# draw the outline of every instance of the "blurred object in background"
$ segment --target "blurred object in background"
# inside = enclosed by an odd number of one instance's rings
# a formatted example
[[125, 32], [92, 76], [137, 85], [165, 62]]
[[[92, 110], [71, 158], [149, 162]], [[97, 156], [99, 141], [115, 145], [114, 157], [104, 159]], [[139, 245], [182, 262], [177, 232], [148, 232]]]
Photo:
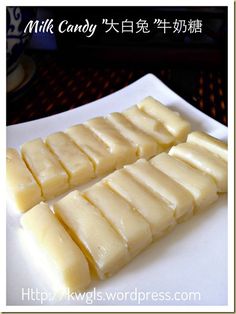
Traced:
[[[31, 39], [29, 48], [32, 50], [43, 50], [52, 51], [57, 49], [55, 34], [51, 34], [50, 32], [36, 32], [38, 33], [33, 33]], [[54, 17], [53, 9], [40, 7], [42, 8], [38, 8], [37, 13], [36, 19], [40, 22], [44, 21], [47, 19], [53, 19]]]
[[7, 19], [6, 17], [7, 23], [7, 61], [7, 92], [11, 92], [16, 89], [23, 85], [24, 81], [29, 80], [29, 75], [28, 71], [30, 61], [32, 64], [32, 61], [28, 59], [23, 57], [23, 53], [30, 35], [28, 32], [23, 32], [29, 20], [35, 18], [35, 14], [36, 10], [34, 8], [20, 7], [7, 7], [6, 11]]
[[[93, 36], [89, 38], [80, 33], [55, 33], [54, 35], [42, 33], [33, 34], [26, 54], [34, 58], [37, 68], [37, 72], [28, 91], [15, 101], [15, 98], [8, 95], [7, 117], [7, 124], [14, 124], [47, 116], [74, 108], [105, 96], [131, 83], [135, 80], [148, 73], [153, 73], [177, 93], [193, 105], [210, 116], [227, 126], [227, 7], [75, 7], [48, 7], [38, 9], [37, 15], [39, 19], [53, 18], [55, 31], [61, 21], [66, 19], [72, 24], [83, 24], [86, 18], [93, 24], [98, 24], [98, 28]], [[106, 33], [101, 21], [106, 18], [120, 23], [125, 19], [136, 21], [140, 19], [146, 19], [151, 23], [156, 18], [170, 21], [181, 20], [202, 20], [202, 33], [192, 34], [188, 32], [178, 34], [167, 30], [165, 34], [153, 25], [151, 32], [146, 34], [112, 33]]]

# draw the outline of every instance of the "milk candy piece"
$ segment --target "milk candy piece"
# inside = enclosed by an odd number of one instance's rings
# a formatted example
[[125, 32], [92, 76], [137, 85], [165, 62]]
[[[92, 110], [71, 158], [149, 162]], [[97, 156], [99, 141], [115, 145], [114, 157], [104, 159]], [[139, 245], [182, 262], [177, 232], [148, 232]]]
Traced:
[[137, 159], [136, 152], [136, 148], [117, 131], [108, 120], [102, 117], [98, 117], [87, 121], [85, 124], [109, 147], [111, 153], [114, 157], [116, 161], [116, 168], [119, 168], [125, 164], [133, 163]]
[[149, 135], [145, 133], [139, 129], [135, 126], [120, 113], [116, 112], [108, 115], [107, 118], [118, 131], [134, 145], [137, 147], [137, 153], [138, 157], [150, 158], [158, 153], [163, 150], [161, 146], [158, 144], [156, 140]]
[[132, 205], [146, 220], [149, 224], [152, 232], [153, 239], [155, 240], [162, 236], [173, 228], [176, 224], [173, 210], [167, 206], [167, 205], [163, 200], [153, 193], [147, 188], [136, 180], [124, 169], [121, 169], [104, 178], [104, 180], [110, 187], [118, 193]]
[[165, 174], [154, 167], [147, 161], [142, 158], [135, 163], [131, 165], [125, 166], [125, 169], [137, 179], [154, 192], [164, 199], [167, 203], [173, 210], [177, 221], [180, 222], [187, 219], [192, 216], [193, 212], [193, 199], [192, 195], [188, 191]]
[[46, 142], [51, 150], [58, 158], [62, 164], [67, 173], [69, 177], [69, 182], [71, 187], [73, 187], [87, 182], [92, 179], [95, 175], [92, 162], [89, 159], [78, 147], [65, 133], [61, 132], [57, 132], [50, 135], [46, 138]]
[[191, 129], [190, 123], [183, 118], [181, 116], [179, 113], [175, 112], [164, 105], [157, 100], [150, 96], [148, 97], [147, 97], [139, 103], [137, 105], [139, 108], [162, 123], [167, 129], [175, 138], [177, 142], [182, 142], [186, 140], [187, 136]]
[[126, 244], [117, 232], [112, 227], [96, 208], [90, 203], [77, 191], [73, 191], [56, 203], [54, 205], [54, 209], [56, 214], [59, 218], [69, 229], [77, 243], [82, 247], [85, 254], [89, 260], [91, 265], [96, 271], [99, 277], [103, 279], [112, 275], [128, 262], [129, 257]]
[[55, 197], [63, 193], [68, 190], [69, 186], [69, 179], [67, 174], [55, 155], [52, 153], [40, 138], [27, 142], [23, 144], [21, 149], [23, 157], [29, 169], [30, 169], [38, 183], [40, 184], [44, 198], [47, 200]]
[[192, 166], [206, 173], [212, 177], [215, 181], [217, 185], [218, 192], [227, 192], [227, 163], [221, 158], [212, 153], [205, 149], [197, 145], [189, 143], [183, 143], [176, 146], [172, 147], [169, 153], [170, 155], [180, 159], [188, 163]]
[[98, 208], [113, 227], [121, 236], [127, 244], [131, 257], [133, 257], [142, 251], [146, 247], [150, 244], [152, 240], [152, 236], [151, 231], [149, 225], [141, 215], [126, 201], [120, 195], [116, 193], [105, 184], [101, 183], [98, 183], [87, 189], [84, 194], [89, 201], [97, 208]]
[[38, 203], [42, 200], [41, 191], [40, 187], [29, 170], [17, 151], [12, 148], [8, 148], [6, 154], [6, 175], [8, 188], [10, 192], [12, 198], [17, 208], [20, 212], [24, 212]]
[[216, 138], [206, 133], [200, 131], [196, 131], [191, 133], [190, 133], [187, 138], [187, 142], [189, 143], [198, 145], [203, 147], [222, 158], [226, 163], [228, 160], [228, 151], [227, 144]]
[[143, 111], [141, 110], [136, 106], [133, 106], [129, 108], [122, 112], [128, 120], [143, 131], [151, 136], [156, 139], [156, 140], [163, 148], [167, 148], [168, 147], [172, 144], [174, 143], [174, 138], [163, 125], [160, 121], [158, 121]]
[[83, 290], [89, 286], [91, 279], [87, 261], [84, 255], [80, 249], [72, 239], [50, 209], [46, 203], [40, 203], [31, 209], [21, 217], [21, 223], [23, 228], [34, 241], [36, 248], [41, 252], [42, 252], [47, 259], [49, 268], [48, 271], [56, 272], [58, 278], [61, 282], [63, 286], [67, 288], [72, 292]]
[[195, 206], [196, 210], [201, 210], [207, 208], [211, 204], [215, 202], [218, 198], [217, 191], [217, 187], [213, 179], [209, 176], [192, 167], [184, 162], [175, 158], [171, 156], [166, 153], [161, 153], [161, 154], [151, 159], [151, 164], [158, 169], [167, 175], [181, 185], [187, 190], [191, 193], [195, 201]]
[[84, 125], [80, 124], [81, 125], [76, 125], [70, 128], [65, 131], [73, 140], [79, 147], [92, 161], [94, 165], [96, 175], [99, 176], [114, 170], [116, 166], [114, 157], [109, 151], [108, 147], [88, 128]]

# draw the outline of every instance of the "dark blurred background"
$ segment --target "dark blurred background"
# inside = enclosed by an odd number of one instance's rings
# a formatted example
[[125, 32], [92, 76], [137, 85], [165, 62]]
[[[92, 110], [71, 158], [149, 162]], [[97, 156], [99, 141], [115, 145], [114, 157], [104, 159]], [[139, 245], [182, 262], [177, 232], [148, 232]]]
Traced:
[[[7, 94], [7, 125], [14, 124], [44, 117], [68, 110], [82, 105], [105, 96], [131, 83], [148, 73], [152, 73], [159, 77], [162, 81], [194, 106], [220, 122], [227, 125], [227, 7], [51, 7], [43, 8], [37, 8], [36, 17], [41, 20], [48, 18], [54, 18], [54, 31], [61, 21], [66, 19], [72, 24], [83, 23], [86, 17], [91, 23], [98, 24], [98, 28], [92, 37], [87, 38], [81, 33], [56, 33], [52, 35], [45, 33], [32, 34], [24, 54], [29, 56], [35, 65], [29, 65], [32, 79], [30, 79], [24, 87]], [[105, 26], [101, 24], [103, 18], [117, 22], [127, 19], [135, 21], [145, 19], [152, 25], [151, 32], [147, 34], [105, 33]], [[157, 29], [153, 22], [154, 18], [165, 19], [172, 22], [176, 19], [189, 20], [202, 20], [202, 33], [191, 34], [187, 32], [178, 34], [168, 29], [164, 35], [163, 30]]]

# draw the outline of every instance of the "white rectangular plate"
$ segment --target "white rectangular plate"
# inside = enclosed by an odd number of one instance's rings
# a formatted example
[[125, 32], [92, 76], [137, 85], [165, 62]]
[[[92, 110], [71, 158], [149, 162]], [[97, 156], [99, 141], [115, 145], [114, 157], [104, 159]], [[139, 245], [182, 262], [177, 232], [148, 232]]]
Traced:
[[[82, 300], [64, 299], [59, 300], [52, 297], [49, 281], [40, 268], [40, 262], [35, 263], [34, 258], [22, 241], [22, 232], [19, 221], [20, 217], [11, 203], [7, 202], [7, 305], [41, 305], [40, 300], [36, 300], [36, 293], [47, 293], [47, 299], [43, 301], [44, 305], [190, 305], [227, 305], [227, 197], [224, 195], [212, 206], [204, 212], [194, 217], [185, 223], [177, 226], [169, 235], [153, 244], [113, 277], [105, 281], [94, 283], [89, 290], [91, 292], [96, 286], [97, 292], [101, 293], [99, 300], [94, 300], [92, 294], [87, 294], [87, 299]], [[192, 125], [192, 129], [205, 131], [222, 140], [227, 141], [227, 128], [190, 105], [171, 90], [152, 74], [148, 74], [137, 81], [117, 92], [81, 107], [56, 115], [33, 121], [7, 127], [7, 146], [19, 149], [20, 145], [26, 141], [39, 137], [45, 137], [51, 133], [63, 130], [72, 125], [81, 123], [91, 118], [122, 110], [133, 105], [147, 96], [153, 96], [169, 107], [181, 113]], [[138, 296], [142, 298], [144, 292], [147, 296], [146, 300], [138, 301]], [[24, 294], [22, 299], [22, 290]]]

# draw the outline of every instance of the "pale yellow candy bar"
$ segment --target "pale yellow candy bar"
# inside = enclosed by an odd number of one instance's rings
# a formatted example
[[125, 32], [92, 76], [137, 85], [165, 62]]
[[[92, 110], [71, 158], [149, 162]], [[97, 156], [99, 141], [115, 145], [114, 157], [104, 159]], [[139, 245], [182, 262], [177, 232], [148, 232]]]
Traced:
[[207, 150], [197, 145], [188, 143], [183, 143], [176, 146], [172, 147], [169, 153], [170, 155], [180, 159], [188, 163], [192, 166], [212, 176], [215, 181], [217, 185], [218, 192], [227, 192], [227, 163], [219, 157], [215, 155]]
[[88, 128], [81, 124], [80, 125], [76, 125], [70, 128], [65, 131], [79, 147], [94, 163], [96, 175], [99, 176], [114, 170], [116, 166], [114, 157], [109, 151], [108, 147]]
[[142, 251], [146, 247], [150, 244], [152, 240], [152, 236], [151, 231], [149, 225], [141, 215], [131, 207], [131, 205], [106, 185], [102, 183], [98, 183], [87, 189], [84, 194], [87, 199], [97, 208], [98, 208], [110, 223], [113, 227], [121, 236], [127, 244], [131, 257], [133, 257]]
[[102, 117], [98, 117], [87, 121], [85, 124], [87, 126], [109, 147], [111, 153], [114, 157], [116, 161], [116, 167], [119, 168], [125, 164], [133, 163], [137, 159], [136, 152], [136, 148], [119, 133], [112, 125], [108, 120]]
[[48, 136], [46, 139], [46, 143], [54, 154], [56, 155], [69, 175], [69, 182], [71, 187], [84, 183], [92, 179], [95, 175], [92, 162], [88, 158], [69, 137], [65, 133], [61, 132], [57, 132]]
[[83, 290], [87, 288], [91, 281], [89, 269], [87, 261], [81, 250], [71, 238], [54, 214], [53, 214], [46, 203], [40, 203], [31, 209], [21, 217], [21, 223], [24, 229], [33, 239], [38, 250], [43, 253], [47, 258], [49, 270], [47, 271], [55, 272], [61, 284], [71, 291]]
[[125, 169], [141, 182], [151, 189], [153, 191], [163, 198], [174, 211], [175, 217], [178, 222], [185, 220], [193, 215], [193, 198], [191, 194], [179, 184], [177, 183], [165, 174], [157, 169], [144, 159], [140, 159], [135, 163], [131, 165], [125, 166]]
[[136, 127], [128, 120], [121, 114], [116, 112], [108, 115], [107, 118], [118, 131], [134, 145], [137, 147], [137, 151], [138, 157], [142, 157], [147, 158], [151, 157], [163, 150], [156, 140]]
[[187, 138], [187, 142], [189, 143], [198, 145], [203, 147], [222, 158], [223, 160], [227, 162], [228, 160], [228, 151], [227, 144], [212, 136], [206, 133], [198, 131], [197, 131], [190, 133]]
[[195, 207], [198, 211], [204, 209], [214, 202], [218, 199], [217, 187], [214, 181], [211, 177], [192, 167], [186, 163], [171, 156], [166, 153], [162, 153], [150, 160], [151, 164], [174, 180], [188, 190], [192, 195], [195, 201]]
[[112, 189], [118, 193], [132, 205], [146, 220], [149, 224], [151, 228], [153, 239], [156, 239], [163, 235], [168, 231], [172, 229], [176, 223], [174, 217], [174, 213], [172, 209], [168, 207], [166, 203], [162, 199], [158, 197], [143, 185], [136, 180], [124, 169], [121, 169], [103, 179]]
[[12, 148], [8, 148], [6, 154], [6, 175], [8, 188], [12, 197], [14, 202], [19, 210], [19, 211], [24, 212], [38, 203], [42, 200], [41, 191], [40, 187], [29, 170], [24, 162], [16, 150]]
[[54, 209], [56, 214], [59, 218], [71, 231], [75, 240], [83, 249], [92, 266], [94, 267], [99, 277], [103, 279], [112, 275], [128, 262], [128, 258], [129, 256], [126, 244], [117, 232], [112, 227], [96, 208], [90, 203], [77, 191], [73, 191], [54, 205]]
[[40, 138], [27, 142], [23, 144], [21, 149], [23, 158], [39, 184], [40, 184], [44, 198], [47, 200], [55, 197], [63, 193], [68, 190], [69, 186], [69, 179], [67, 173], [61, 165], [57, 158], [48, 148]]
[[177, 141], [181, 142], [186, 140], [187, 136], [191, 129], [190, 123], [188, 122], [184, 119], [177, 113], [170, 109], [166, 106], [162, 104], [157, 100], [150, 96], [148, 97], [147, 97], [139, 103], [137, 105], [139, 108], [151, 116], [155, 118], [159, 121], [163, 123], [163, 124], [171, 134], [175, 137], [176, 141]]
[[170, 146], [170, 145], [174, 143], [174, 138], [162, 124], [162, 123], [153, 118], [143, 111], [141, 110], [136, 106], [133, 106], [129, 108], [122, 112], [128, 120], [143, 131], [151, 136], [156, 139], [159, 144], [165, 148]]

